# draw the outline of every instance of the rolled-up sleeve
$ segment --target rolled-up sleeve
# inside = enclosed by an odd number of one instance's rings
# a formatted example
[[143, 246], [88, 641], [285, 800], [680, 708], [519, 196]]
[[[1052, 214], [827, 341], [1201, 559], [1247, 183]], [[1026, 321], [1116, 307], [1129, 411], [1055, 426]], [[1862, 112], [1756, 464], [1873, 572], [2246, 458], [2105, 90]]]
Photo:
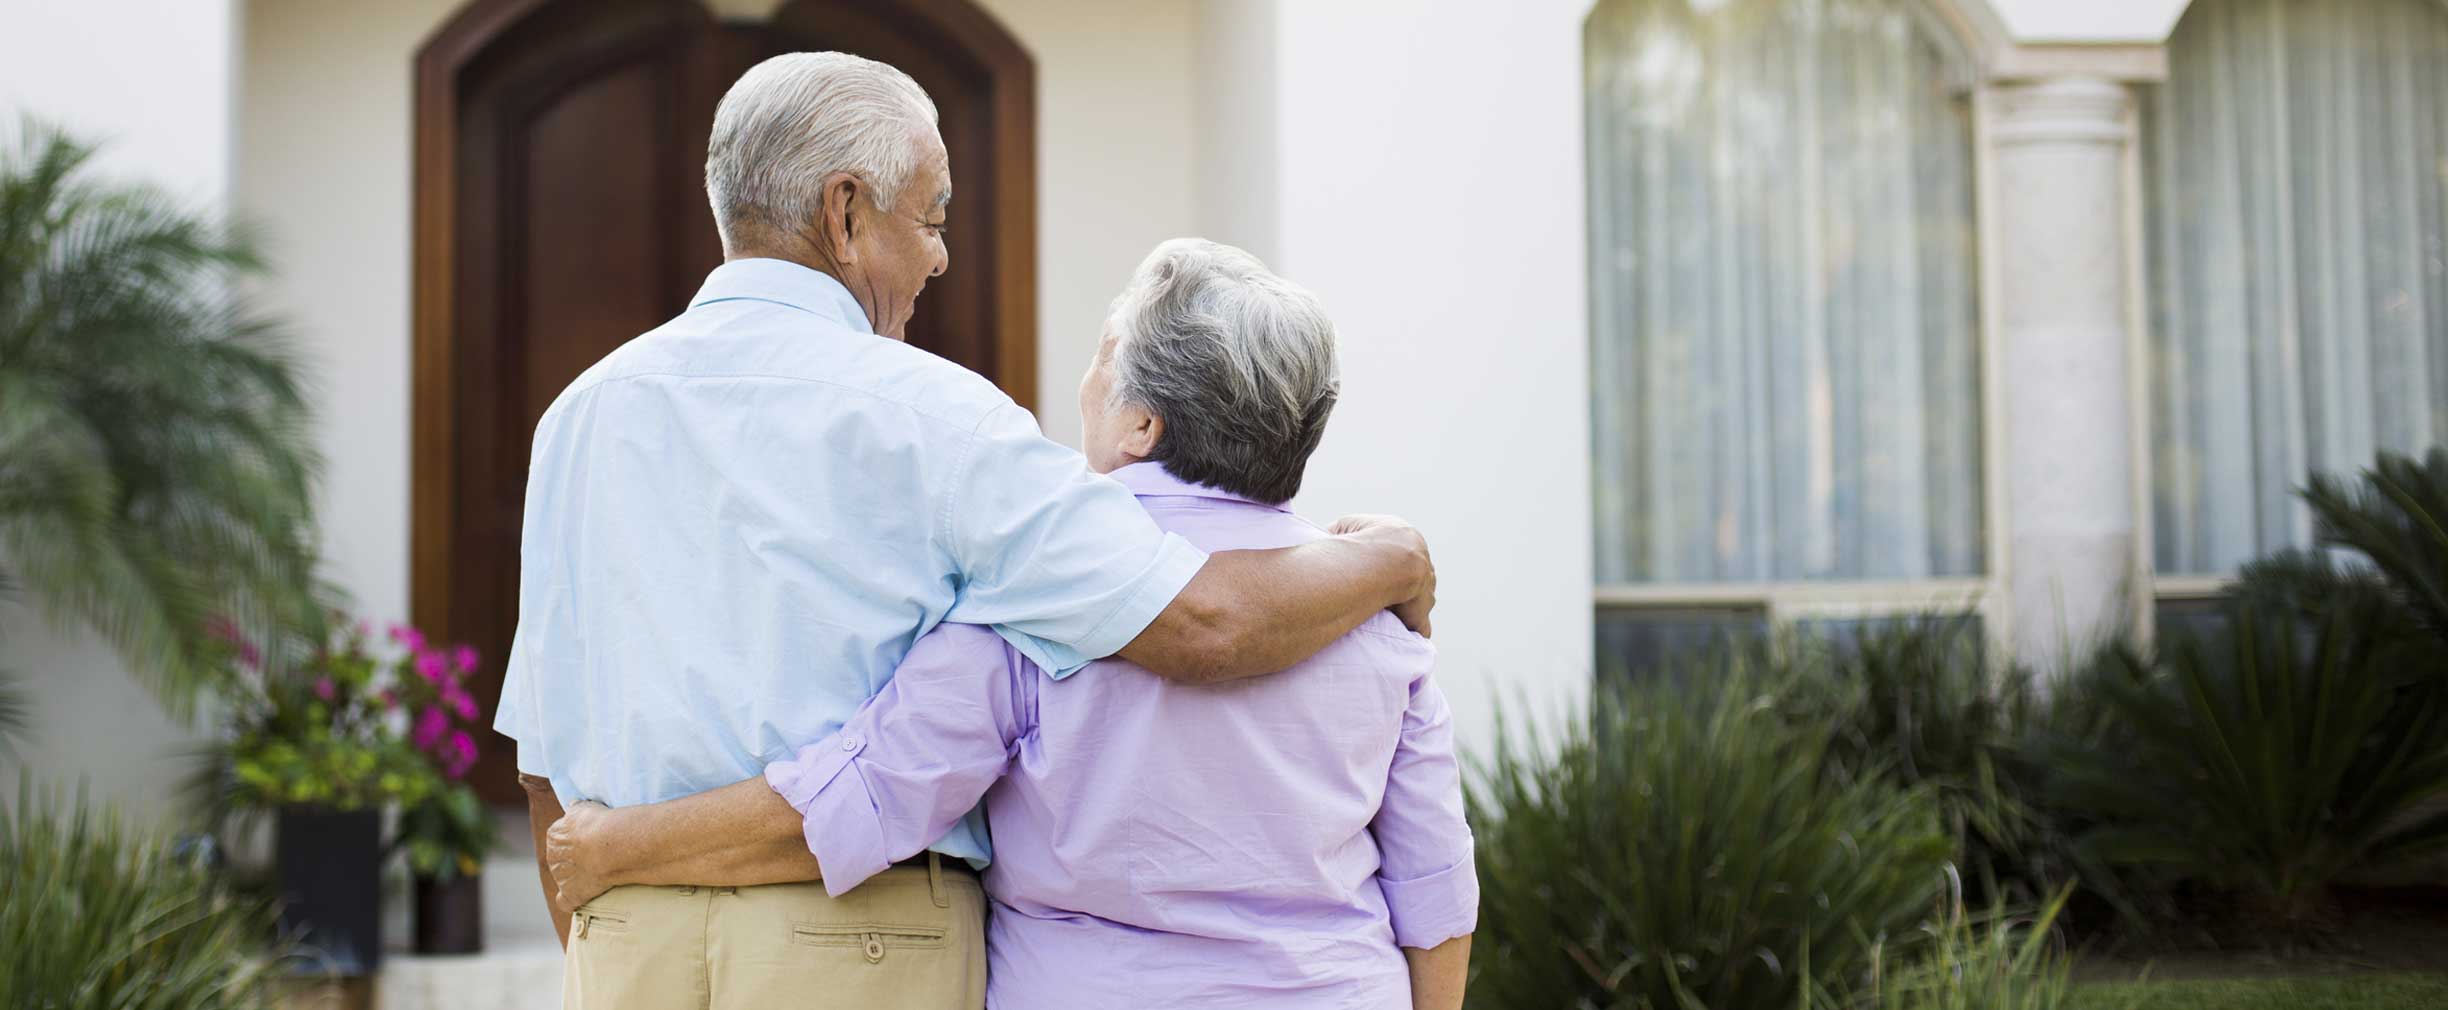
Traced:
[[1479, 892], [1473, 856], [1473, 840], [1465, 816], [1449, 706], [1441, 691], [1425, 673], [1414, 680], [1385, 794], [1371, 828], [1380, 852], [1379, 882], [1386, 900], [1397, 945], [1423, 950], [1475, 931]]
[[988, 415], [976, 431], [947, 507], [946, 531], [962, 584], [947, 621], [989, 625], [1055, 679], [1126, 646], [1163, 612], [1203, 566], [1207, 555], [1179, 536], [1160, 530], [1123, 486], [1089, 470], [1080, 454], [1044, 438], [1028, 412], [1009, 404]]
[[1004, 773], [1016, 742], [1027, 732], [1021, 700], [1039, 671], [987, 628], [945, 624], [918, 640], [890, 682], [836, 733], [765, 767], [766, 782], [801, 814], [805, 840], [818, 861], [827, 892], [838, 897], [883, 870], [924, 850], [951, 829]]

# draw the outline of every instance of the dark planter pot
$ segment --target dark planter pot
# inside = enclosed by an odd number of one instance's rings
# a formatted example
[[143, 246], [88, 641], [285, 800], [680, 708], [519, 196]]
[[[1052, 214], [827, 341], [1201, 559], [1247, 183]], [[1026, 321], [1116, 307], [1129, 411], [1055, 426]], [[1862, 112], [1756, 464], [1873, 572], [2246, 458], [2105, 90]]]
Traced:
[[338, 811], [320, 807], [282, 807], [276, 817], [276, 857], [282, 900], [279, 921], [284, 932], [299, 936], [311, 949], [308, 962], [300, 967], [318, 973], [327, 971], [344, 976], [368, 976], [378, 968], [380, 956], [380, 898], [383, 852], [379, 810]]
[[414, 881], [415, 899], [414, 949], [420, 955], [449, 954], [473, 954], [482, 951], [482, 881], [479, 875], [461, 874], [447, 879], [419, 876]]

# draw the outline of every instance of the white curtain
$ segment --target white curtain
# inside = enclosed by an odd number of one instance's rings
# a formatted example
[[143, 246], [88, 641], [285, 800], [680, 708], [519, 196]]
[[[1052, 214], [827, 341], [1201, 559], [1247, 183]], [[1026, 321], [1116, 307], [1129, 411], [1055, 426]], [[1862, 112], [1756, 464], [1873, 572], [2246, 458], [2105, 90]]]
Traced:
[[1970, 575], [1982, 568], [1972, 155], [1963, 63], [1911, 0], [1604, 0], [1585, 27], [1597, 576], [1602, 583], [1901, 578]]
[[2314, 472], [2353, 473], [2382, 450], [2415, 451], [2448, 440], [2448, 113], [2448, 5], [2438, 0], [2197, 0], [2181, 21], [2169, 45], [2170, 79], [2145, 96], [2142, 115], [2154, 373], [2155, 562], [2164, 573], [2223, 573], [2268, 550], [2309, 542], [2309, 515], [2292, 493]]

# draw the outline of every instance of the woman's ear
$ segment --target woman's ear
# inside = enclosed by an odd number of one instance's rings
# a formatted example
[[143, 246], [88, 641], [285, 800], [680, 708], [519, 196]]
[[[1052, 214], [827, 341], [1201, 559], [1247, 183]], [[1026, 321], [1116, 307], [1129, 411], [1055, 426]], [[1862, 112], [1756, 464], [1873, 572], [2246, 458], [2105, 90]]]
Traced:
[[1117, 449], [1133, 459], [1143, 460], [1151, 456], [1160, 442], [1165, 424], [1161, 418], [1145, 408], [1134, 404], [1126, 404], [1119, 408], [1119, 427], [1122, 433]]

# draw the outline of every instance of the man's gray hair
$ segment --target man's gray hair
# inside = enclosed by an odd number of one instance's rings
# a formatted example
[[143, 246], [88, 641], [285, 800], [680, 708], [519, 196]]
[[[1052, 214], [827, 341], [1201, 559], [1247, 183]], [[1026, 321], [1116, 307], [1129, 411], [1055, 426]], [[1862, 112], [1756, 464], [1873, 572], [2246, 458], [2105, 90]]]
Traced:
[[1277, 505], [1294, 497], [1340, 391], [1332, 322], [1314, 294], [1270, 272], [1258, 259], [1241, 249], [1187, 237], [1165, 242], [1143, 261], [1129, 287], [1116, 299], [1107, 323], [1115, 335], [1112, 400], [1144, 407], [1163, 420], [1162, 434], [1150, 457], [1178, 478]]
[[746, 71], [721, 100], [712, 126], [706, 168], [706, 190], [725, 248], [731, 248], [737, 224], [753, 224], [788, 233], [807, 227], [821, 211], [821, 182], [837, 171], [859, 176], [878, 209], [889, 209], [918, 166], [920, 138], [936, 130], [938, 110], [923, 89], [905, 73], [887, 64], [839, 52], [781, 54]]

